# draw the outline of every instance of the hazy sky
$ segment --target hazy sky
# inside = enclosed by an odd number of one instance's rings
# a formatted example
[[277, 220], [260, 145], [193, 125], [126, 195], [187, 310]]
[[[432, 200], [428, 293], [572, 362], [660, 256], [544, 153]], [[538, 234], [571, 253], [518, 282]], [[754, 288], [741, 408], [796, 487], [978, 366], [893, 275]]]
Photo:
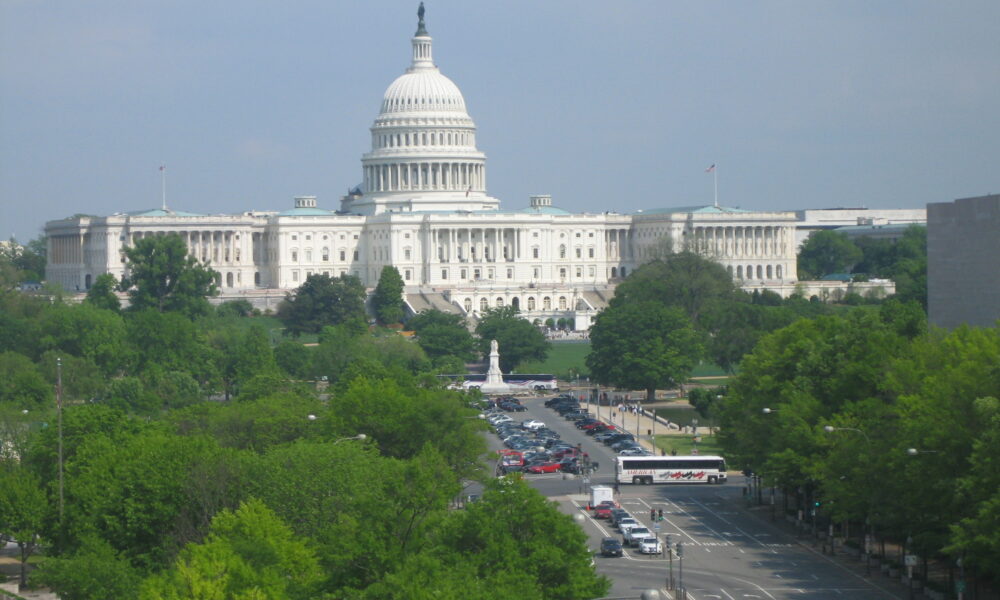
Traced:
[[[507, 208], [526, 207], [529, 193], [550, 193], [556, 205], [579, 213], [712, 203], [712, 177], [705, 168], [718, 164], [720, 204], [765, 210], [847, 206], [922, 207], [927, 203], [1000, 191], [1000, 1], [977, 1], [604, 1], [426, 1], [426, 23], [434, 42], [434, 62], [459, 86], [478, 129], [478, 147], [488, 155], [488, 191]], [[340, 195], [361, 180], [360, 156], [370, 148], [369, 131], [385, 89], [409, 64], [418, 2], [111, 0], [65, 1], [0, 0], [0, 238], [34, 239], [47, 221], [81, 213], [99, 215], [160, 206], [160, 164], [166, 164], [169, 207], [204, 214], [290, 208], [295, 195], [315, 194], [322, 208], [338, 209]]]

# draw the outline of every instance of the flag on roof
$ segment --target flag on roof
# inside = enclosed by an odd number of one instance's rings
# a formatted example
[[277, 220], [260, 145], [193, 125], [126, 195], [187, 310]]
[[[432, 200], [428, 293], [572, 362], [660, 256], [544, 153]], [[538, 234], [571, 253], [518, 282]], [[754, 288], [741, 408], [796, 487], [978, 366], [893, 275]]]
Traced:
[[714, 172], [717, 165], [713, 164], [711, 166], [705, 169], [706, 174], [707, 173]]

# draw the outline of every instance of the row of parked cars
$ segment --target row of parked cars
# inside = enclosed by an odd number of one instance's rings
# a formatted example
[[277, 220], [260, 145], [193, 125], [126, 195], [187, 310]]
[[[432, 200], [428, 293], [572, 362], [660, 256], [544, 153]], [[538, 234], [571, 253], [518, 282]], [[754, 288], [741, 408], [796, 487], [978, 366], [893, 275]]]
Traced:
[[655, 534], [647, 527], [643, 525], [627, 511], [611, 501], [607, 501], [593, 508], [595, 518], [608, 519], [611, 523], [621, 534], [622, 538], [620, 542], [617, 538], [607, 537], [602, 540], [600, 551], [602, 555], [607, 557], [624, 555], [623, 547], [632, 547], [642, 554], [660, 555], [663, 551], [662, 544]]
[[577, 428], [613, 449], [617, 453], [622, 456], [641, 456], [652, 454], [637, 442], [632, 434], [613, 425], [591, 417], [589, 413], [579, 405], [576, 399], [571, 396], [563, 395], [546, 401], [545, 405], [553, 410], [566, 419], [575, 423]]
[[498, 471], [503, 473], [520, 472], [536, 474], [562, 472], [578, 474], [589, 468], [596, 469], [598, 463], [592, 463], [579, 446], [575, 446], [560, 439], [560, 435], [546, 426], [544, 422], [534, 419], [519, 421], [504, 413], [500, 410], [486, 410], [485, 415], [506, 448], [499, 451], [500, 455]]

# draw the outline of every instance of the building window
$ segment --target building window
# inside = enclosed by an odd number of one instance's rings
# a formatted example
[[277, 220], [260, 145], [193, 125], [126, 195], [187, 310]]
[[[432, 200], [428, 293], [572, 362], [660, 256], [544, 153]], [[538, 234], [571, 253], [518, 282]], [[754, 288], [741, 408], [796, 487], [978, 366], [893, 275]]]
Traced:
[[359, 259], [359, 252], [358, 250], [354, 250], [353, 253], [353, 260], [356, 261]]
[[404, 251], [404, 259], [406, 260], [410, 260], [411, 258], [411, 249], [409, 248], [405, 248]]
[[595, 256], [595, 249], [592, 247], [588, 249], [588, 252], [589, 258], [594, 258]]
[[567, 308], [567, 300], [565, 296], [561, 296], [560, 298], [559, 296], [559, 309], [562, 310], [566, 310]]
[[543, 297], [543, 310], [551, 310], [551, 298], [546, 296], [547, 297]]
[[589, 266], [588, 269], [588, 276], [592, 278], [595, 277], [596, 271], [594, 266]]
[[564, 245], [560, 245], [559, 248], [559, 258], [563, 259], [566, 258], [566, 246]]
[[291, 252], [291, 261], [293, 262], [297, 262], [298, 260], [298, 251], [294, 249]]
[[537, 247], [533, 247], [532, 251], [533, 253], [533, 257], [534, 259], [538, 259], [539, 257], [539, 248]]
[[298, 282], [299, 280], [299, 271], [297, 270], [293, 270], [292, 273], [292, 278], [293, 282]]
[[293, 234], [291, 237], [292, 240], [295, 241], [297, 240], [297, 235]]
[[473, 278], [478, 281], [481, 277], [481, 271], [479, 268], [475, 268], [474, 270], [473, 268]]
[[575, 235], [575, 237], [579, 238], [581, 237], [581, 233], [579, 232], [578, 231]]
[[485, 312], [488, 308], [488, 301], [485, 297], [480, 300], [480, 311], [481, 311]]
[[466, 280], [467, 278], [467, 269], [461, 269], [460, 272], [460, 280]]
[[497, 308], [502, 308], [504, 305], [504, 299], [501, 297], [497, 297], [495, 303]]
[[560, 279], [565, 280], [567, 274], [566, 269], [565, 267], [559, 269]]
[[411, 271], [410, 269], [406, 269], [405, 271], [404, 269], [404, 279], [408, 281], [411, 279]]
[[575, 271], [577, 280], [582, 278], [582, 267], [577, 266]]
[[443, 280], [447, 280], [448, 278], [448, 269], [442, 269], [441, 273], [441, 277]]
[[513, 269], [509, 268], [506, 271], [506, 278], [508, 279], [512, 279], [513, 277]]
[[340, 250], [339, 253], [339, 260], [341, 261], [345, 261], [346, 259], [346, 251], [344, 250]]
[[581, 258], [582, 256], [582, 249], [578, 247], [575, 250], [576, 258]]
[[306, 262], [312, 262], [312, 251], [310, 250], [306, 250], [305, 255]]
[[329, 249], [327, 248], [323, 248], [322, 251], [322, 261], [325, 262], [329, 262], [330, 258], [329, 253]]
[[527, 306], [529, 311], [531, 311], [535, 310], [535, 298], [533, 297], [528, 297], [527, 302]]
[[463, 304], [465, 311], [468, 313], [472, 311], [472, 299], [470, 298], [465, 298]]

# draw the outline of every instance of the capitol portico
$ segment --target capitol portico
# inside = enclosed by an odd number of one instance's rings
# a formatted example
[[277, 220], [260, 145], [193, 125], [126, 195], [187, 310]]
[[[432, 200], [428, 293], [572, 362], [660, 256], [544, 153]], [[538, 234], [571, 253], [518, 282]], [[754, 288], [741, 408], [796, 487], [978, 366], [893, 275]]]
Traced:
[[367, 287], [374, 287], [384, 265], [396, 266], [405, 282], [407, 305], [415, 313], [431, 307], [470, 315], [491, 307], [515, 305], [530, 319], [574, 318], [578, 329], [588, 328], [591, 317], [609, 301], [615, 284], [638, 266], [669, 251], [692, 250], [720, 262], [738, 283], [755, 288], [791, 289], [796, 277], [796, 215], [793, 211], [761, 212], [714, 206], [644, 210], [630, 215], [613, 212], [575, 213], [554, 206], [550, 195], [533, 195], [526, 208], [506, 210], [487, 193], [486, 155], [478, 149], [475, 123], [458, 88], [433, 62], [432, 41], [420, 14], [409, 68], [388, 87], [371, 130], [371, 149], [362, 156], [361, 182], [340, 200], [340, 210], [321, 209], [315, 196], [297, 196], [291, 209], [280, 211], [252, 211], [231, 215], [200, 214], [160, 209], [98, 217], [79, 216], [45, 224], [50, 247], [47, 278], [69, 290], [86, 290], [101, 273], [125, 276], [124, 249], [145, 236], [181, 234], [193, 256], [221, 274], [218, 283], [225, 297], [280, 298], [313, 274], [356, 275]]

